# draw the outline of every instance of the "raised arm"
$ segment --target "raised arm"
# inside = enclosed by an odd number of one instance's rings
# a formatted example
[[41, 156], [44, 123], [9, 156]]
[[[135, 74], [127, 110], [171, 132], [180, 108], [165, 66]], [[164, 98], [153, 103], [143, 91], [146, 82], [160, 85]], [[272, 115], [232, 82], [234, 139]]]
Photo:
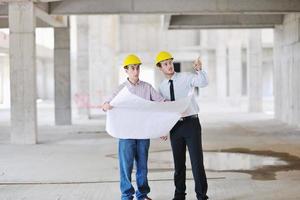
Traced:
[[196, 87], [206, 87], [208, 84], [208, 80], [206, 72], [202, 70], [198, 71], [194, 72], [196, 73], [192, 73], [188, 76], [188, 80], [191, 86]]
[[192, 87], [206, 87], [208, 84], [208, 80], [207, 75], [205, 71], [203, 71], [202, 67], [202, 63], [199, 57], [198, 59], [194, 61], [194, 68], [196, 72], [193, 75], [193, 73], [188, 76], [189, 81]]

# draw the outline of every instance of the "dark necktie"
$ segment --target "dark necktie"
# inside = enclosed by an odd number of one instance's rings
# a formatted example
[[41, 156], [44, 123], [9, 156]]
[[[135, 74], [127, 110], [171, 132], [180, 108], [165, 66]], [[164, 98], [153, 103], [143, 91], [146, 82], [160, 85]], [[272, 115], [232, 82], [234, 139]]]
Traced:
[[173, 80], [169, 80], [170, 86], [170, 93], [171, 101], [174, 101], [175, 99], [174, 91]]

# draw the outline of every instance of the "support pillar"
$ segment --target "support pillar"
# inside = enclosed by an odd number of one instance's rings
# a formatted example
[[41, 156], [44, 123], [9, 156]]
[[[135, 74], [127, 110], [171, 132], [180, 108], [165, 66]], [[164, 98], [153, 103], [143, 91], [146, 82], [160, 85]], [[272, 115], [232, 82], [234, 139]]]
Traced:
[[90, 103], [93, 107], [90, 111], [91, 116], [101, 115], [104, 112], [100, 109], [94, 107], [103, 103], [107, 96], [110, 96], [118, 85], [118, 73], [119, 69], [116, 65], [117, 45], [118, 38], [116, 34], [118, 27], [118, 21], [116, 16], [89, 16], [89, 46], [88, 44], [89, 52], [89, 65], [90, 93], [89, 97]]
[[227, 75], [226, 71], [227, 65], [227, 55], [225, 39], [224, 34], [225, 31], [223, 30], [219, 30], [218, 33], [218, 41], [216, 49], [216, 73], [217, 79], [216, 77], [217, 85], [217, 94], [219, 99], [225, 99], [227, 95]]
[[71, 100], [71, 84], [70, 61], [70, 31], [69, 26], [65, 28], [54, 28], [54, 72], [55, 108], [55, 125], [69, 125], [72, 123]]
[[257, 30], [253, 29], [254, 30], [249, 30], [248, 41], [247, 55], [247, 59], [248, 85], [248, 111], [251, 112], [262, 112], [263, 108], [262, 86], [262, 47], [261, 34], [261, 30]]
[[90, 116], [90, 107], [89, 109], [90, 101], [90, 96], [89, 92], [90, 88], [89, 67], [89, 25], [88, 16], [78, 16], [76, 17], [77, 29], [77, 66], [76, 75], [77, 85], [75, 97], [75, 100], [77, 104], [77, 110], [80, 117], [89, 118]]
[[10, 45], [10, 59], [11, 103], [11, 142], [17, 144], [35, 144], [37, 141], [37, 120], [36, 97], [36, 67], [35, 22], [34, 3], [31, 1], [15, 1], [9, 2], [9, 11]]
[[240, 105], [241, 98], [242, 94], [242, 70], [241, 45], [240, 41], [236, 41], [236, 43], [233, 39], [229, 44], [228, 49], [228, 53], [229, 65], [228, 70], [229, 68], [229, 94], [231, 101], [232, 105]]

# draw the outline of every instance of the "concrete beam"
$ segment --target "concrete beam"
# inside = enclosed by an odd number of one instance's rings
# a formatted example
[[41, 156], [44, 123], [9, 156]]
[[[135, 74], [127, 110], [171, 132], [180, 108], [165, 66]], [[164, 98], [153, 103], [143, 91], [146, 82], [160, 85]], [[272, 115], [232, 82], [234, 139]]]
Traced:
[[[48, 3], [35, 3], [35, 14], [37, 18], [36, 21], [36, 27], [67, 27], [68, 25], [68, 17], [66, 16], [53, 16], [48, 14], [49, 10], [48, 9]], [[6, 4], [2, 4], [1, 6], [0, 4], [0, 28], [8, 28], [8, 8]], [[35, 1], [38, 2], [44, 2], [47, 0], [43, 1]], [[53, 1], [55, 0], [51, 0]]]
[[171, 20], [171, 15], [162, 15], [162, 20], [161, 21], [162, 23], [161, 24], [164, 30], [167, 30], [169, 28]]
[[68, 20], [67, 16], [51, 16], [45, 11], [38, 7], [35, 7], [35, 9], [36, 17], [53, 27], [67, 27], [68, 25]]
[[[54, 2], [63, 1], [61, 0], [31, 0], [32, 2], [37, 3], [43, 3]], [[26, 0], [1, 0], [0, 3], [1, 4], [12, 2], [23, 2]]]
[[171, 16], [171, 17], [168, 29], [209, 29], [232, 28], [274, 28], [275, 25], [283, 23], [283, 15], [270, 15], [272, 14], [264, 15], [247, 15], [233, 14], [231, 15], [175, 15]]
[[[0, 0], [0, 16], [8, 16], [8, 3], [6, 2], [21, 2], [23, 1], [24, 3], [24, 0]], [[49, 13], [49, 8], [48, 10], [49, 4], [44, 2], [39, 2], [35, 1], [36, 3], [34, 5], [39, 8], [43, 10], [48, 13]]]
[[[36, 20], [36, 27], [38, 28], [40, 28], [53, 27], [40, 19], [38, 17]], [[9, 24], [8, 17], [0, 17], [0, 28], [9, 28]], [[66, 26], [68, 25], [64, 26], [62, 27], [68, 27]], [[66, 18], [66, 16], [63, 17]]]
[[250, 0], [197, 0], [190, 0], [186, 1], [176, 0], [163, 0], [165, 1], [157, 0], [121, 0], [123, 1], [115, 0], [65, 0], [63, 1], [50, 3], [50, 13], [53, 14], [63, 15], [80, 14], [121, 14], [130, 13], [159, 14], [227, 14], [264, 13], [279, 13], [300, 12], [300, 0]]
[[58, 2], [63, 0], [34, 0], [34, 2]]

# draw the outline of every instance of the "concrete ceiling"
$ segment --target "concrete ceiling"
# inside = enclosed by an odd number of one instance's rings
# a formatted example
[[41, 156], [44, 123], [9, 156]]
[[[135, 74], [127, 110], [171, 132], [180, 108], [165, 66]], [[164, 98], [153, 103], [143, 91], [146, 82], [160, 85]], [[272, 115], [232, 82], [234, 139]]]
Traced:
[[57, 2], [50, 2], [49, 5], [50, 14], [63, 15], [90, 14], [127, 14], [125, 13], [134, 14], [234, 14], [259, 13], [264, 14], [277, 13], [300, 12], [300, 0], [64, 0]]
[[274, 28], [274, 26], [283, 23], [283, 15], [276, 15], [272, 14], [264, 15], [260, 14], [256, 15], [250, 15], [233, 14], [229, 15], [172, 15], [165, 19], [164, 27], [165, 25], [169, 29], [218, 29], [249, 28]]
[[[248, 14], [252, 13], [259, 14], [281, 14], [293, 12], [300, 12], [300, 0], [34, 0], [37, 5], [48, 9], [49, 7], [48, 13], [54, 15], [79, 15], [86, 14], [84, 15], [93, 14], [203, 14]], [[0, 15], [7, 14], [7, 3], [5, 4], [0, 4]]]
[[[165, 24], [168, 29], [174, 29], [227, 28], [270, 28], [277, 24], [282, 24], [283, 14], [289, 13], [300, 12], [300, 0], [35, 0], [37, 6], [50, 15], [79, 15], [102, 14], [163, 14], [169, 16]], [[7, 5], [3, 3], [0, 7], [0, 16], [7, 16], [8, 12]], [[7, 22], [1, 22], [4, 24]]]
[[[36, 23], [36, 27], [67, 27], [68, 25], [68, 20], [67, 16], [63, 16], [51, 15], [49, 13], [49, 1], [53, 2], [57, 2], [59, 0], [35, 0], [35, 5]], [[8, 7], [7, 3], [5, 3], [0, 4], [0, 28], [8, 28], [9, 24], [8, 17]]]

